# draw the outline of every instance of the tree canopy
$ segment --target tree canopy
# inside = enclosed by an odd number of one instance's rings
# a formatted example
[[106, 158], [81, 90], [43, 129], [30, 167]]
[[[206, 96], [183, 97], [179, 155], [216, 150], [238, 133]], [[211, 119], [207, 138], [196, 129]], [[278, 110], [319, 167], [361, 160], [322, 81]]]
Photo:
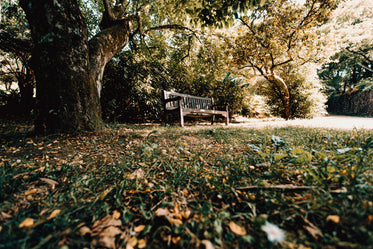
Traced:
[[337, 7], [338, 1], [309, 0], [305, 1], [303, 5], [289, 0], [283, 0], [279, 1], [266, 1], [261, 5], [256, 7], [246, 15], [239, 17], [240, 22], [237, 26], [237, 37], [231, 42], [232, 52], [232, 60], [235, 65], [242, 69], [250, 69], [252, 74], [265, 78], [273, 86], [278, 89], [278, 96], [282, 102], [283, 108], [282, 117], [291, 119], [290, 96], [289, 86], [279, 74], [281, 67], [292, 62], [302, 64], [314, 61], [318, 51], [315, 28], [327, 21], [333, 10]]

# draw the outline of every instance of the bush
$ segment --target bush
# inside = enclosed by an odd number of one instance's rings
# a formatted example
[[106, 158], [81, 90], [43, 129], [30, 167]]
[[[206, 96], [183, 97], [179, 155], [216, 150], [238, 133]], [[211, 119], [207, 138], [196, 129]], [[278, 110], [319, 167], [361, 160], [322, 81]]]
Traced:
[[217, 105], [228, 105], [230, 117], [232, 117], [234, 114], [241, 113], [244, 106], [245, 91], [242, 85], [242, 81], [234, 78], [230, 76], [229, 72], [222, 81], [217, 81], [213, 87], [210, 95], [215, 98], [214, 99]]
[[[315, 69], [308, 65], [308, 67], [298, 67], [294, 65], [287, 65], [282, 68], [281, 72], [281, 76], [287, 84], [290, 94], [290, 100], [291, 118], [310, 118], [326, 114], [325, 105], [327, 98], [321, 91], [321, 85], [315, 76]], [[260, 91], [261, 94], [267, 97], [267, 103], [270, 107], [271, 113], [277, 116], [283, 116], [284, 108], [280, 98], [276, 97], [279, 91], [280, 90], [264, 81], [262, 83], [263, 86]]]

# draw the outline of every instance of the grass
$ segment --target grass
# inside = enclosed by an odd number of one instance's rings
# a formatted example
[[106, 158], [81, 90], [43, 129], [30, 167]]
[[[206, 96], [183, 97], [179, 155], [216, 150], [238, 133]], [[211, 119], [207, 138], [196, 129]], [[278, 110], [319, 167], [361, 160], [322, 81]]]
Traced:
[[[28, 126], [2, 124], [1, 140], [0, 187], [0, 248], [208, 248], [373, 248], [373, 148], [372, 131], [363, 130], [345, 131], [297, 128], [259, 129], [204, 127], [172, 127], [113, 125], [98, 133], [87, 133], [74, 136], [64, 135], [55, 135], [43, 137], [27, 137]], [[272, 223], [274, 238], [269, 237], [262, 227]], [[287, 189], [283, 185], [295, 187], [306, 186], [310, 189]]]

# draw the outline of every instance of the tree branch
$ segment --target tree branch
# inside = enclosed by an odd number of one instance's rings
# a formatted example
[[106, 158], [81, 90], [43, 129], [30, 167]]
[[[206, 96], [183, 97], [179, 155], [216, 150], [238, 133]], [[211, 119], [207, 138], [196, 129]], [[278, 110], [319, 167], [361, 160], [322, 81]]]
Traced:
[[32, 50], [33, 44], [32, 40], [30, 40], [14, 38], [14, 35], [13, 35], [8, 32], [4, 31], [0, 31], [0, 50], [7, 52], [13, 53], [19, 55], [23, 55], [27, 54], [30, 55]]
[[177, 24], [165, 24], [167, 25], [162, 25], [150, 28], [143, 33], [146, 34], [150, 32], [151, 31], [161, 30], [170, 29], [183, 30], [187, 30], [193, 33], [193, 34], [197, 34], [195, 33], [197, 32], [187, 27]]
[[367, 61], [371, 64], [373, 64], [373, 60], [370, 59], [368, 55], [367, 57], [367, 53], [363, 51], [355, 51], [350, 49], [352, 48], [348, 47], [347, 46], [346, 50], [351, 53], [354, 54], [361, 56]]
[[117, 20], [116, 19], [112, 10], [112, 8], [109, 2], [109, 0], [103, 0], [104, 8], [105, 10], [104, 15], [107, 14], [107, 15], [111, 21]]

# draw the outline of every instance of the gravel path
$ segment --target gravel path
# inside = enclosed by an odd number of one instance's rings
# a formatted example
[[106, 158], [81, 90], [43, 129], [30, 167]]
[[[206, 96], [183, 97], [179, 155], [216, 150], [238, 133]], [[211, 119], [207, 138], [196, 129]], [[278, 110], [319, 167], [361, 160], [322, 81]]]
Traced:
[[337, 115], [329, 115], [329, 116], [313, 118], [314, 119], [304, 119], [288, 120], [288, 121], [281, 119], [254, 119], [238, 118], [238, 123], [234, 123], [230, 126], [241, 126], [257, 128], [272, 127], [281, 127], [292, 126], [296, 127], [319, 128], [339, 129], [343, 130], [366, 129], [373, 130], [373, 118], [361, 117], [357, 117]]

